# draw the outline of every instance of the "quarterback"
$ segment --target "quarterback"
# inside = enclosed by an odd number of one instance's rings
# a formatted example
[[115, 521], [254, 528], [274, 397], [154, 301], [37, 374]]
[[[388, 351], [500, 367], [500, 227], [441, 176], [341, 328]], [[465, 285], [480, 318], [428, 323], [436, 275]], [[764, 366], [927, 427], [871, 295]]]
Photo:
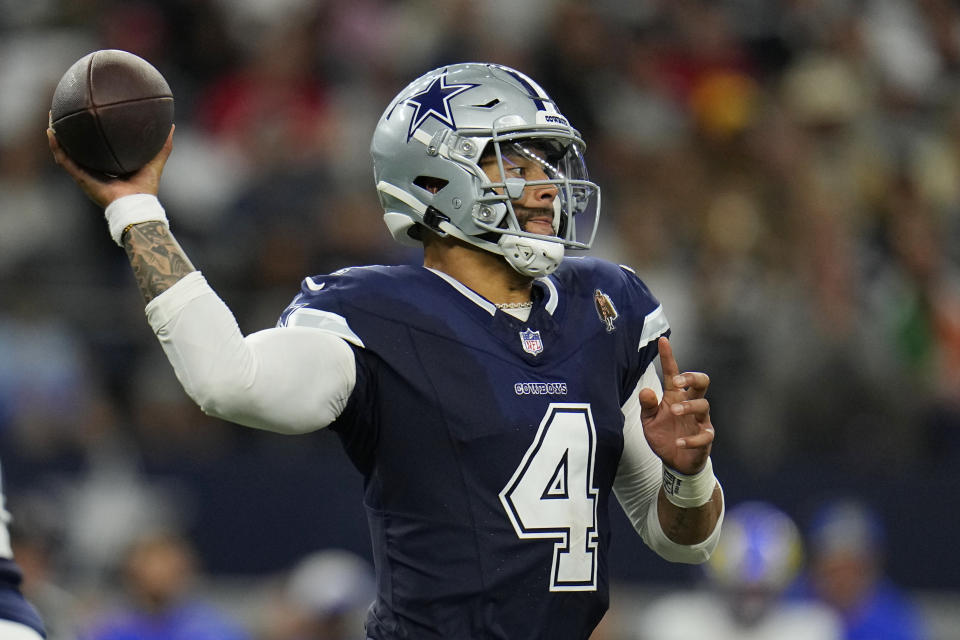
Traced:
[[373, 175], [387, 227], [396, 241], [423, 246], [423, 266], [360, 266], [306, 278], [275, 327], [243, 336], [232, 314], [176, 243], [156, 194], [174, 134], [151, 164], [125, 179], [100, 180], [73, 164], [47, 132], [55, 158], [104, 211], [113, 239], [126, 250], [145, 301], [147, 318], [185, 390], [206, 413], [247, 426], [290, 434], [332, 428], [365, 481], [365, 497], [379, 591], [366, 619], [368, 639], [587, 639], [608, 608], [609, 503], [615, 495], [649, 549], [673, 562], [703, 563], [718, 541], [724, 501], [710, 461], [714, 431], [705, 394], [710, 380], [703, 372], [681, 372], [672, 354], [666, 313], [632, 270], [594, 258], [564, 256], [591, 247], [599, 218], [601, 189], [586, 174], [583, 140], [540, 86], [517, 70], [493, 64], [465, 63], [435, 69], [406, 86], [386, 108], [372, 136]]

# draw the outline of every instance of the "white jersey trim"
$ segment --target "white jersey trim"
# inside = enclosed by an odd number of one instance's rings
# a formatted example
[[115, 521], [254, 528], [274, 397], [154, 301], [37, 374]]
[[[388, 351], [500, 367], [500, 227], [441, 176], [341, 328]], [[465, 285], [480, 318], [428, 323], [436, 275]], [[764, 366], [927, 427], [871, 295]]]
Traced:
[[[437, 275], [446, 281], [458, 291], [486, 311], [492, 316], [496, 313], [497, 309], [496, 305], [487, 300], [448, 274], [429, 267], [424, 267], [429, 271]], [[547, 290], [547, 299], [544, 306], [545, 310], [551, 315], [553, 315], [559, 303], [559, 293], [557, 288], [553, 281], [548, 277], [537, 278], [538, 282], [542, 282]], [[528, 312], [521, 317], [519, 314], [512, 314], [524, 320], [529, 314], [529, 310], [525, 310]]]
[[346, 319], [341, 315], [326, 311], [305, 307], [300, 307], [288, 314], [284, 327], [305, 327], [319, 329], [335, 335], [361, 348], [365, 348], [363, 341], [350, 327]]
[[666, 332], [669, 328], [669, 324], [662, 306], [662, 304], [645, 316], [638, 347], [638, 351], [643, 349], [653, 340]]
[[547, 312], [551, 315], [553, 315], [559, 303], [559, 294], [556, 286], [549, 276], [537, 279], [544, 284], [548, 292], [548, 297], [544, 307]]
[[495, 305], [478, 294], [451, 276], [441, 271], [428, 267], [423, 267], [440, 277], [446, 281], [458, 291], [486, 311], [492, 316], [496, 313], [497, 309]]

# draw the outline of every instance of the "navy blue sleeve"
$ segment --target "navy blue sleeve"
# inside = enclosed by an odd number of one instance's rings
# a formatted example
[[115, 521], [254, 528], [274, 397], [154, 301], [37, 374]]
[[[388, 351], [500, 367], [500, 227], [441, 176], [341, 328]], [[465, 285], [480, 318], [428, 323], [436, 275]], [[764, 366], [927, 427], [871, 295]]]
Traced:
[[622, 341], [623, 356], [628, 363], [621, 385], [621, 403], [625, 403], [649, 365], [655, 361], [658, 356], [658, 339], [662, 336], [670, 337], [670, 330], [664, 309], [659, 301], [634, 271], [626, 267], [607, 264], [607, 269], [617, 268], [617, 272], [609, 275], [619, 283], [618, 295], [627, 317], [623, 319], [626, 330]]

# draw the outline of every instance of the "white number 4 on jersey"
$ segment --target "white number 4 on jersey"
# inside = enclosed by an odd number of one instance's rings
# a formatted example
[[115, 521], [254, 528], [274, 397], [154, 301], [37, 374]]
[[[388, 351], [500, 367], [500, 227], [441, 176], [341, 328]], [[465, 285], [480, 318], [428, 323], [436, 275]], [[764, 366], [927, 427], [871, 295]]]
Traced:
[[597, 551], [598, 541], [596, 524], [597, 494], [593, 479], [596, 450], [596, 432], [589, 404], [569, 403], [551, 403], [540, 425], [535, 438], [512, 477], [500, 494], [500, 499], [519, 539], [554, 540], [554, 551], [550, 585], [550, 591], [592, 591], [597, 589]]

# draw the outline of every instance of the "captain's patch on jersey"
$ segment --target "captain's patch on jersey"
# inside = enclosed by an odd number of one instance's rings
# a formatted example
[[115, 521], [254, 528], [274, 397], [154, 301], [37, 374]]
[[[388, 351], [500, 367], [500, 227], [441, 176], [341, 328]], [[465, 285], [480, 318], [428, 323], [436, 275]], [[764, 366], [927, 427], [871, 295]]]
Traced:
[[595, 289], [594, 300], [597, 311], [600, 318], [605, 324], [607, 333], [615, 330], [614, 322], [618, 317], [618, 313], [615, 308], [612, 301], [608, 295], [599, 289]]
[[526, 331], [521, 331], [519, 335], [520, 335], [522, 346], [525, 352], [535, 356], [543, 351], [543, 345], [539, 331], [527, 329]]

